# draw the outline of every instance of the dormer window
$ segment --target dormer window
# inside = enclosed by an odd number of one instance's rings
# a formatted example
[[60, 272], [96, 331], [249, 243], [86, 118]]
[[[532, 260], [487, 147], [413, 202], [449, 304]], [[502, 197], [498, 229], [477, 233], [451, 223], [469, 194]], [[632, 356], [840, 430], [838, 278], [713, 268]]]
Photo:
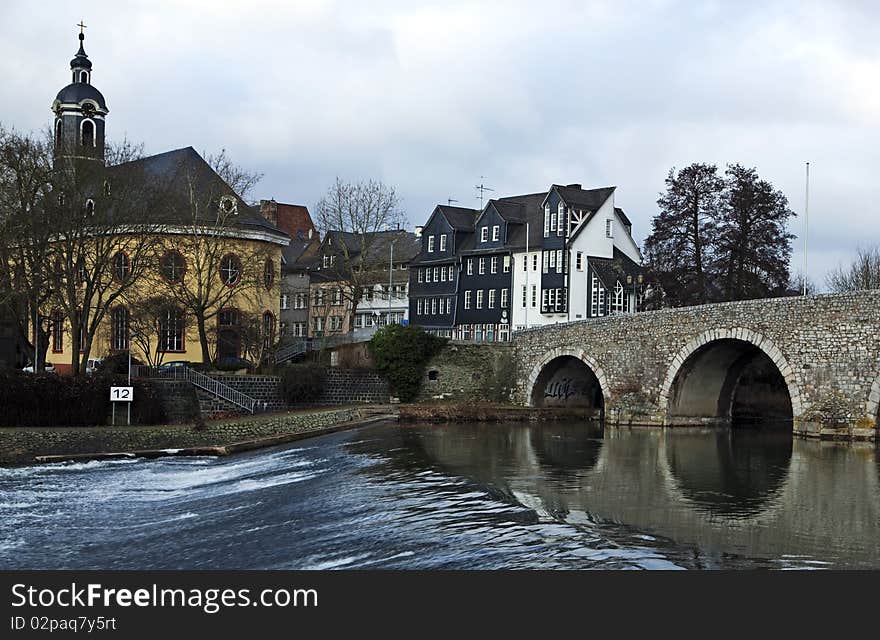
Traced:
[[434, 252], [434, 245], [435, 239], [434, 235], [429, 235], [428, 237], [427, 250], [429, 253]]
[[223, 195], [220, 200], [220, 208], [223, 213], [229, 215], [237, 215], [237, 204], [236, 200], [232, 197], [227, 195]]
[[493, 225], [492, 230], [492, 241], [495, 242], [499, 240], [500, 229], [500, 225]]
[[565, 209], [564, 205], [561, 201], [558, 205], [557, 224], [557, 235], [562, 237], [564, 229], [565, 213]]
[[447, 235], [445, 234], [441, 234], [440, 237], [439, 246], [439, 250], [442, 252], [446, 251], [446, 243]]
[[550, 228], [550, 205], [546, 203], [544, 210], [544, 237], [548, 237]]
[[489, 231], [487, 226], [483, 226], [482, 228], [481, 226], [481, 242], [487, 242], [488, 240], [488, 231]]

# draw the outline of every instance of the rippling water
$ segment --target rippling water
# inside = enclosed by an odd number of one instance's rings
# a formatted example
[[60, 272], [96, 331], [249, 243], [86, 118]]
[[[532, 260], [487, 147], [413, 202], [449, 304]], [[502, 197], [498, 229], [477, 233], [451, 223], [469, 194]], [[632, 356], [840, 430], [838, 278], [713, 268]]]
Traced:
[[392, 423], [307, 440], [290, 446], [225, 458], [175, 458], [78, 463], [0, 469], [0, 568], [246, 568], [269, 569], [391, 568], [767, 568], [880, 567], [880, 466], [874, 447], [793, 441], [788, 433], [651, 429], [613, 430], [582, 424], [399, 425]]

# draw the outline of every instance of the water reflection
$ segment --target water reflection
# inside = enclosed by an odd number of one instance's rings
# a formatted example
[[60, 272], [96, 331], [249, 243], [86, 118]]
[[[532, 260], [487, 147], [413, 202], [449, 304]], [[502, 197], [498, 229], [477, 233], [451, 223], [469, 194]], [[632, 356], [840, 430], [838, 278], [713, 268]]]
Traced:
[[[695, 546], [703, 554], [735, 554], [767, 560], [778, 567], [854, 566], [880, 568], [880, 498], [877, 455], [874, 447], [795, 440], [785, 431], [771, 430], [608, 428], [603, 431], [589, 424], [549, 424], [537, 425], [509, 424], [408, 426], [404, 458], [468, 480], [533, 509], [539, 517], [569, 523], [588, 522], [620, 525]], [[385, 451], [389, 465], [401, 464], [401, 454]]]
[[666, 461], [673, 479], [681, 493], [698, 507], [720, 515], [749, 517], [757, 515], [779, 491], [788, 473], [792, 450], [792, 438], [790, 431], [729, 429], [723, 430], [695, 430], [687, 429], [669, 433], [663, 441]]

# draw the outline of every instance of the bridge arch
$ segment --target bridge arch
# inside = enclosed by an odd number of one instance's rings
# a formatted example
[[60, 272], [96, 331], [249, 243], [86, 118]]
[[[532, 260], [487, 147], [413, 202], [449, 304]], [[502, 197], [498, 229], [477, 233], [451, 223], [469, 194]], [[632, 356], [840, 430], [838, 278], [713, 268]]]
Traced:
[[543, 406], [544, 387], [560, 369], [570, 363], [577, 361], [583, 365], [589, 375], [598, 387], [598, 391], [602, 406], [597, 408], [603, 409], [609, 403], [609, 386], [607, 376], [598, 362], [583, 350], [578, 349], [554, 348], [541, 357], [531, 370], [527, 379], [526, 389], [528, 406]]
[[[717, 394], [718, 407], [713, 413], [722, 419], [729, 419], [736, 390], [739, 384], [739, 376], [751, 357], [773, 365], [784, 383], [790, 404], [792, 418], [799, 416], [803, 410], [803, 400], [793, 369], [777, 346], [763, 335], [745, 328], [732, 328], [705, 331], [685, 344], [669, 364], [659, 397], [659, 407], [668, 420], [675, 412], [687, 409], [683, 414], [698, 415], [700, 410], [707, 412], [709, 403], [713, 401], [711, 391]], [[703, 407], [684, 407], [687, 384], [701, 386], [699, 393], [703, 400]], [[691, 378], [697, 382], [689, 382], [686, 377], [679, 380], [679, 376], [689, 376], [690, 372], [696, 374]], [[702, 357], [714, 351], [714, 358]], [[739, 366], [740, 372], [730, 370]], [[686, 401], [693, 405], [693, 397]]]
[[875, 422], [875, 427], [880, 429], [880, 375], [874, 382], [870, 391], [866, 405], [866, 414], [869, 419], [873, 419]]

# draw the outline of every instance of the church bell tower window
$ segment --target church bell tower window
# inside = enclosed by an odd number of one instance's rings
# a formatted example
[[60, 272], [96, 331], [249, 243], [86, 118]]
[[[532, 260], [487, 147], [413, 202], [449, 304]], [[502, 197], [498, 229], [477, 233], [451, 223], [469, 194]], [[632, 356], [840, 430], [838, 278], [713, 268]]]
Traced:
[[95, 147], [95, 126], [93, 121], [87, 119], [82, 122], [81, 129], [81, 144], [84, 146], [88, 146]]

